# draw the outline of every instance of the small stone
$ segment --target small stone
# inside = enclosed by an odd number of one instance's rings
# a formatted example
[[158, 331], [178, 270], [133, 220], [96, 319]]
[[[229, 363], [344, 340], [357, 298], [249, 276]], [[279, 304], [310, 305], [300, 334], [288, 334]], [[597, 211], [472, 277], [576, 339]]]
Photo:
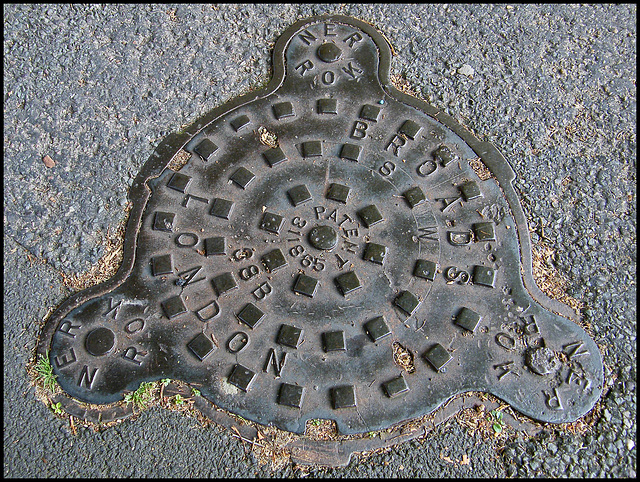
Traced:
[[628, 439], [626, 443], [627, 445], [627, 450], [630, 451], [634, 448], [635, 444], [633, 440], [629, 439]]
[[43, 159], [43, 161], [46, 167], [51, 168], [55, 167], [56, 163], [55, 162], [49, 155], [45, 155]]
[[464, 65], [457, 69], [457, 73], [464, 75], [470, 78], [472, 78], [474, 74], [474, 70], [470, 65], [466, 64], [464, 64]]
[[548, 451], [552, 454], [558, 453], [557, 452], [558, 448], [557, 447], [554, 443], [549, 443], [547, 446]]

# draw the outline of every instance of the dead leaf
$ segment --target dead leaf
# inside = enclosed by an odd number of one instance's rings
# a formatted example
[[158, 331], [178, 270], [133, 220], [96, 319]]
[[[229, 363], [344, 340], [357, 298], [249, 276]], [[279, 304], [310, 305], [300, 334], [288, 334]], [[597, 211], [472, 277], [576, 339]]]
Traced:
[[51, 168], [55, 167], [56, 163], [55, 162], [49, 155], [45, 155], [43, 159], [43, 161], [46, 167]]

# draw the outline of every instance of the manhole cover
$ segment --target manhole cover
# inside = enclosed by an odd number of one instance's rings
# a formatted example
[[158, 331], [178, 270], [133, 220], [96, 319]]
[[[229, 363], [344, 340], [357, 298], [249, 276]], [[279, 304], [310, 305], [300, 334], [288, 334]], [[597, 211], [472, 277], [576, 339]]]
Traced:
[[[543, 296], [533, 283], [527, 224], [512, 185], [515, 173], [491, 144], [479, 141], [444, 113], [391, 87], [389, 80], [390, 48], [381, 35], [366, 23], [342, 16], [315, 17], [293, 25], [275, 45], [273, 79], [265, 91], [247, 95], [215, 110], [185, 133], [169, 137], [146, 164], [130, 191], [134, 204], [126, 234], [124, 264], [114, 280], [70, 298], [48, 321], [38, 351], [49, 351], [51, 363], [68, 400], [104, 405], [106, 411], [142, 382], [168, 378], [189, 382], [216, 406], [253, 421], [302, 434], [308, 419], [334, 419], [341, 434], [358, 434], [386, 428], [428, 414], [459, 392], [480, 391], [492, 393], [532, 419], [553, 423], [573, 421], [590, 410], [602, 391], [603, 373], [599, 349], [578, 325], [565, 317], [570, 309]], [[166, 167], [184, 148], [191, 157], [178, 172]]]

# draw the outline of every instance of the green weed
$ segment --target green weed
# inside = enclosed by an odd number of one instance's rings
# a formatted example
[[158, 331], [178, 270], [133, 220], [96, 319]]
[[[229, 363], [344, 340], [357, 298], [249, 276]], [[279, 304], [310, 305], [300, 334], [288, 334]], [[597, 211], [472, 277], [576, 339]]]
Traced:
[[132, 403], [140, 408], [144, 408], [152, 401], [154, 397], [152, 392], [154, 387], [154, 382], [143, 382], [136, 391], [129, 393], [125, 395], [124, 400], [127, 404]]
[[492, 410], [487, 420], [492, 423], [492, 427], [495, 433], [496, 434], [500, 434], [503, 430], [505, 426], [503, 420], [502, 421], [503, 416], [503, 412], [496, 410]]
[[43, 387], [51, 392], [54, 392], [57, 383], [56, 380], [57, 376], [53, 372], [53, 368], [49, 360], [49, 352], [47, 351], [44, 356], [40, 354], [34, 367], [37, 374], [37, 379], [43, 386]]

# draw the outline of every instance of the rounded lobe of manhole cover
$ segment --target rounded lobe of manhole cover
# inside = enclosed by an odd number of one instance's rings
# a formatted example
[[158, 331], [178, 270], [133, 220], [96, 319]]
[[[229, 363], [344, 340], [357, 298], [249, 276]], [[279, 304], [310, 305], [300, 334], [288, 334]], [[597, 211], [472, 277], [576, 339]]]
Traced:
[[[143, 382], [167, 377], [191, 383], [214, 405], [257, 422], [302, 434], [308, 419], [332, 419], [344, 435], [382, 429], [430, 413], [458, 392], [489, 391], [529, 417], [548, 422], [574, 421], [593, 406], [603, 387], [602, 363], [596, 345], [579, 326], [560, 314], [569, 309], [542, 296], [533, 283], [527, 223], [512, 186], [513, 171], [491, 144], [481, 142], [444, 113], [391, 87], [389, 80], [390, 47], [370, 25], [347, 17], [327, 15], [296, 23], [279, 40], [274, 51], [274, 79], [264, 91], [250, 94], [216, 110], [183, 134], [168, 138], [146, 164], [132, 188], [133, 209], [125, 241], [125, 264], [112, 282], [69, 299], [47, 323], [39, 351], [48, 351], [61, 388], [73, 399], [96, 404], [114, 403]], [[182, 147], [192, 155], [178, 173], [166, 167]], [[493, 176], [479, 178], [473, 166], [483, 162]], [[394, 346], [402, 346], [412, 366], [399, 362]]]

